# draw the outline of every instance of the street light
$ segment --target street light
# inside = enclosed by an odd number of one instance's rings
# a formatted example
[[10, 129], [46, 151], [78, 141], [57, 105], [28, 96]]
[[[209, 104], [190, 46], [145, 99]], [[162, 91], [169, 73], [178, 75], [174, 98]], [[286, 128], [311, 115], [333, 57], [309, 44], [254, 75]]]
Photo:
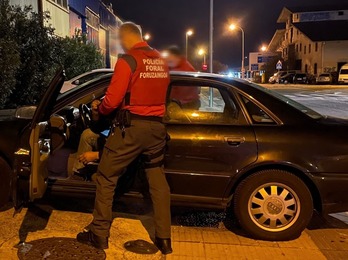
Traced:
[[268, 46], [264, 45], [259, 49], [263, 52], [266, 52], [268, 48], [266, 47]]
[[149, 41], [151, 39], [151, 35], [147, 33], [148, 34], [145, 34], [143, 38], [144, 38], [145, 41]]
[[207, 64], [206, 63], [206, 51], [202, 48], [198, 50], [198, 54], [199, 56], [203, 56], [203, 65]]
[[193, 33], [193, 30], [188, 30], [186, 33], [186, 59], [188, 59], [188, 41], [189, 37], [193, 35], [194, 31]]
[[239, 26], [234, 24], [231, 24], [229, 27], [230, 30], [233, 31], [237, 29], [239, 29], [242, 33], [242, 66], [241, 70], [242, 74], [242, 78], [244, 78], [245, 62], [245, 33], [243, 29]]

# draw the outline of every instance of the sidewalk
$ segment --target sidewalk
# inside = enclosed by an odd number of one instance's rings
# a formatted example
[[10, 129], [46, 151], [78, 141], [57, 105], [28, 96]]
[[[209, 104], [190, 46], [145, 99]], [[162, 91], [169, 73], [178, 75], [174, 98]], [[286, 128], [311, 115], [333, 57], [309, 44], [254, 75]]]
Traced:
[[[137, 255], [124, 250], [123, 245], [127, 240], [142, 239], [150, 241], [148, 232], [145, 227], [151, 226], [152, 218], [146, 215], [124, 217], [123, 213], [116, 213], [116, 218], [112, 225], [110, 243], [110, 249], [105, 250], [107, 259], [119, 260], [124, 259], [173, 259], [177, 260], [200, 259], [300, 259], [348, 259], [348, 225], [332, 217], [325, 219], [316, 215], [307, 230], [297, 240], [286, 242], [267, 242], [250, 239], [239, 229], [234, 226], [229, 227], [221, 223], [218, 228], [172, 226], [174, 253], [166, 257], [158, 253], [154, 255]], [[89, 223], [92, 215], [84, 213], [54, 210], [38, 207], [34, 212], [26, 209], [14, 218], [12, 209], [0, 213], [0, 259], [17, 259], [17, 248], [13, 248], [19, 241], [19, 236], [29, 244], [35, 240], [56, 237], [74, 238], [81, 228]], [[45, 248], [43, 255], [49, 251]], [[68, 259], [82, 259], [77, 257]]]

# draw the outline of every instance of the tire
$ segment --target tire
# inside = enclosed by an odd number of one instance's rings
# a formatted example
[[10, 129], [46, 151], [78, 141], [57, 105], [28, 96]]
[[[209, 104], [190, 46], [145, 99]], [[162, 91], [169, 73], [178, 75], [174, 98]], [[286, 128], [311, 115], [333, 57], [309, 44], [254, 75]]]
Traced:
[[7, 162], [3, 159], [0, 156], [0, 209], [10, 201], [11, 189], [11, 169]]
[[234, 195], [234, 212], [242, 228], [255, 239], [274, 241], [282, 241], [291, 240], [299, 237], [310, 221], [313, 213], [313, 202], [311, 194], [307, 186], [302, 180], [292, 173], [280, 170], [265, 170], [256, 173], [248, 177], [239, 184]]

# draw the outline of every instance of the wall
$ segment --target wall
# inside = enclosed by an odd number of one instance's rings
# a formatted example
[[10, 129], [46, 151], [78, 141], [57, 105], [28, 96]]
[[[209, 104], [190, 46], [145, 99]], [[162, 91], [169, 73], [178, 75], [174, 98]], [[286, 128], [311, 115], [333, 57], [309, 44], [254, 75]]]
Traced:
[[31, 5], [33, 7], [33, 11], [35, 12], [38, 12], [38, 1], [36, 0], [10, 0], [10, 4], [13, 5], [27, 6]]
[[49, 0], [44, 0], [43, 3], [43, 11], [49, 11], [51, 19], [48, 23], [50, 26], [51, 24], [54, 29], [55, 27], [55, 33], [56, 35], [61, 37], [65, 37], [70, 35], [69, 18], [69, 11], [66, 9], [54, 3]]
[[334, 68], [336, 72], [337, 70], [338, 63], [348, 63], [348, 41], [334, 41], [332, 42], [326, 42], [324, 43], [323, 54], [323, 65], [325, 70], [329, 70]]

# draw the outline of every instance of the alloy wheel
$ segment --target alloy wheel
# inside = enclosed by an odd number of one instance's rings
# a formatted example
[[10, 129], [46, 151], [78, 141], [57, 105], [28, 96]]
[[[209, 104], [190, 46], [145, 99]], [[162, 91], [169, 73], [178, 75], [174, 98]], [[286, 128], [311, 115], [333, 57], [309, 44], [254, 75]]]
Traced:
[[300, 202], [296, 193], [289, 187], [280, 183], [267, 183], [255, 189], [249, 199], [248, 207], [249, 215], [253, 222], [263, 230], [274, 232], [279, 232], [289, 228], [295, 223], [299, 216], [300, 210]]

